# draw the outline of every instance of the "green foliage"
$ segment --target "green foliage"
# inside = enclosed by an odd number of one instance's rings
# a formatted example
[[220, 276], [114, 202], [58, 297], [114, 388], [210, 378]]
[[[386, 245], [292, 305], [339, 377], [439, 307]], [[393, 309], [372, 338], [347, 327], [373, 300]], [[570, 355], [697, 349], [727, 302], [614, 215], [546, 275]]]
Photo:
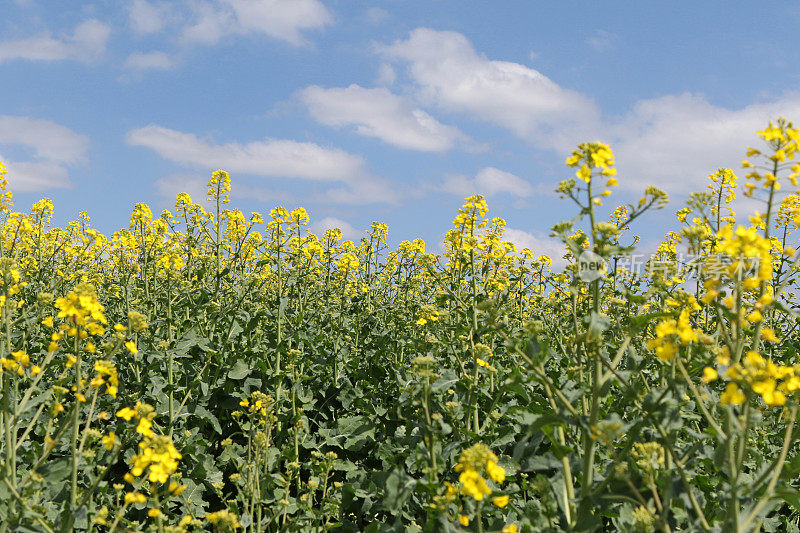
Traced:
[[[483, 197], [471, 196], [459, 211], [441, 254], [429, 254], [419, 239], [388, 250], [386, 225], [375, 223], [360, 244], [342, 240], [337, 230], [310, 235], [305, 210], [273, 209], [267, 222], [227, 208], [230, 179], [216, 171], [209, 183], [210, 210], [180, 194], [174, 210], [154, 219], [147, 205], [136, 205], [129, 228], [107, 238], [90, 228], [84, 215], [64, 229], [48, 227], [53, 205], [42, 200], [27, 215], [11, 211], [10, 195], [2, 196], [0, 339], [1, 375], [0, 531], [423, 531], [798, 531], [800, 459], [796, 449], [798, 316], [794, 287], [797, 270], [791, 247], [800, 213], [798, 197], [777, 204], [776, 180], [763, 175], [769, 211], [749, 228], [735, 229], [731, 205], [736, 179], [730, 171], [712, 174], [711, 192], [696, 195], [679, 215], [684, 231], [668, 234], [656, 257], [673, 259], [670, 271], [626, 272], [618, 261], [639, 239], [624, 240], [636, 218], [666, 202], [665, 193], [649, 187], [639, 203], [616, 209], [607, 221], [599, 221], [601, 205], [616, 182], [613, 155], [606, 145], [587, 142], [568, 159], [578, 177], [561, 183], [559, 193], [578, 204], [579, 216], [553, 228], [565, 243], [567, 270], [552, 273], [551, 260], [503, 241], [504, 220], [490, 217]], [[752, 281], [723, 272], [688, 281], [686, 269], [674, 261], [679, 239], [709, 257], [736, 249], [770, 262]], [[771, 176], [799, 170], [790, 165], [798, 139], [790, 123], [780, 122], [759, 134], [770, 145]], [[585, 249], [614, 265], [603, 277], [585, 280], [577, 266]]]

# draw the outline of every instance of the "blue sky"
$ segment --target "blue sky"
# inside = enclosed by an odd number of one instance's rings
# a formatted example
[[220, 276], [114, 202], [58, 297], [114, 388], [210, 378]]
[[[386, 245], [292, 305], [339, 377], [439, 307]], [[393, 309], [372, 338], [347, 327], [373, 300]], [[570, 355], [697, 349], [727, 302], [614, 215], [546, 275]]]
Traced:
[[635, 200], [648, 183], [669, 191], [672, 205], [635, 230], [655, 240], [689, 192], [705, 187], [707, 175], [722, 166], [738, 167], [747, 145], [756, 143], [754, 131], [780, 115], [800, 122], [800, 49], [795, 45], [800, 8], [793, 2], [772, 2], [768, 10], [743, 2], [621, 2], [269, 0], [146, 0], [82, 2], [66, 11], [63, 3], [39, 0], [2, 0], [0, 27], [0, 151], [20, 210], [46, 195], [55, 201], [57, 222], [63, 224], [85, 209], [99, 229], [107, 232], [125, 226], [134, 202], [146, 202], [158, 211], [172, 206], [175, 194], [184, 190], [199, 200], [211, 170], [228, 169], [234, 182], [234, 207], [263, 213], [277, 205], [307, 207], [317, 228], [338, 224], [352, 237], [375, 220], [389, 223], [392, 241], [420, 236], [430, 241], [440, 240], [466, 195], [479, 191], [487, 196], [491, 214], [507, 218], [511, 240], [552, 253], [547, 228], [575, 211], [552, 192], [557, 182], [571, 175], [563, 161], [575, 144], [585, 140], [609, 141], [617, 157], [620, 186], [606, 207]]

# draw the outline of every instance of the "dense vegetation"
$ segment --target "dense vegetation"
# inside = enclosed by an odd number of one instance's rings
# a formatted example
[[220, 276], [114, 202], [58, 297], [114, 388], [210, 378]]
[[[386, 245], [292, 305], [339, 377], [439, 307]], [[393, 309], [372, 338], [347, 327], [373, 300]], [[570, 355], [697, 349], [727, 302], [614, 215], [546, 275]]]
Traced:
[[[566, 161], [577, 176], [558, 185], [560, 196], [576, 205], [576, 217], [552, 228], [563, 241], [569, 265], [564, 272], [551, 272], [551, 260], [503, 241], [504, 220], [490, 217], [483, 197], [471, 196], [460, 210], [439, 254], [428, 253], [419, 239], [388, 249], [386, 225], [375, 223], [359, 244], [343, 240], [338, 229], [311, 235], [306, 210], [275, 208], [267, 219], [228, 208], [230, 180], [224, 171], [213, 172], [205, 204], [179, 194], [174, 210], [154, 218], [148, 206], [137, 203], [127, 228], [108, 237], [91, 228], [84, 213], [64, 229], [51, 227], [53, 203], [42, 199], [27, 213], [15, 212], [2, 165], [2, 230], [0, 246], [0, 417], [0, 531], [436, 531], [798, 531], [800, 456], [796, 448], [800, 381], [796, 301], [798, 195], [781, 193], [781, 185], [797, 187], [799, 131], [782, 119], [758, 133], [764, 148], [749, 150], [744, 187], [731, 170], [717, 170], [705, 191], [693, 195], [646, 268], [625, 267], [638, 217], [667, 203], [666, 194], [650, 186], [638, 204], [606, 209], [617, 180], [611, 148], [600, 143], [582, 143]], [[733, 210], [737, 193], [763, 202], [763, 211], [739, 226]], [[605, 271], [589, 270], [589, 263], [610, 265]]]

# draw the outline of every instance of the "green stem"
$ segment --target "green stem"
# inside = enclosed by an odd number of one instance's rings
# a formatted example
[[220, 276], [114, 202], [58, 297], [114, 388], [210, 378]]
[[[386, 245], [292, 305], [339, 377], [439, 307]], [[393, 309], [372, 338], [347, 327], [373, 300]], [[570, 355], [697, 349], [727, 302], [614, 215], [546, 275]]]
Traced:
[[81, 360], [79, 331], [75, 331], [74, 348], [76, 361], [74, 365], [76, 369], [75, 385], [76, 389], [75, 394], [75, 404], [72, 423], [73, 427], [71, 443], [72, 462], [71, 475], [70, 506], [71, 513], [74, 514], [77, 500], [77, 493], [78, 489], [77, 480], [78, 468], [80, 461], [80, 457], [78, 449], [79, 423], [80, 419], [81, 403], [77, 397], [81, 390], [82, 375], [81, 374]]

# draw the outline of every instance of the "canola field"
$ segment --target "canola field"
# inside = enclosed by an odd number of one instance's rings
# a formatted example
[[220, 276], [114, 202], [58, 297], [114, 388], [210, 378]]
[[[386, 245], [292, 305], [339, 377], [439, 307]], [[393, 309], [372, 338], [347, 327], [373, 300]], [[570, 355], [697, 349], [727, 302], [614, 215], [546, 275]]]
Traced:
[[[420, 239], [387, 245], [388, 226], [375, 222], [360, 242], [345, 241], [338, 229], [312, 235], [304, 208], [245, 214], [229, 205], [230, 176], [213, 171], [204, 203], [179, 194], [173, 209], [155, 216], [147, 205], [136, 204], [127, 227], [107, 236], [92, 228], [85, 213], [63, 228], [52, 227], [53, 204], [45, 198], [21, 212], [12, 200], [13, 178], [0, 163], [0, 392], [0, 533], [41, 531], [448, 532], [631, 531], [799, 531], [800, 509], [798, 265], [800, 133], [782, 118], [756, 133], [741, 170], [720, 169], [697, 183], [699, 191], [675, 209], [674, 227], [642, 268], [626, 268], [625, 258], [637, 245], [636, 227], [668, 203], [666, 193], [648, 186], [638, 202], [614, 208], [613, 191], [626, 176], [617, 176], [612, 148], [600, 143], [583, 143], [566, 159], [565, 179], [556, 188], [575, 216], [551, 228], [564, 245], [568, 267], [556, 270], [551, 259], [504, 241], [504, 220], [491, 216], [483, 196], [468, 197], [436, 254]], [[757, 212], [737, 212], [737, 205], [758, 206]]]

